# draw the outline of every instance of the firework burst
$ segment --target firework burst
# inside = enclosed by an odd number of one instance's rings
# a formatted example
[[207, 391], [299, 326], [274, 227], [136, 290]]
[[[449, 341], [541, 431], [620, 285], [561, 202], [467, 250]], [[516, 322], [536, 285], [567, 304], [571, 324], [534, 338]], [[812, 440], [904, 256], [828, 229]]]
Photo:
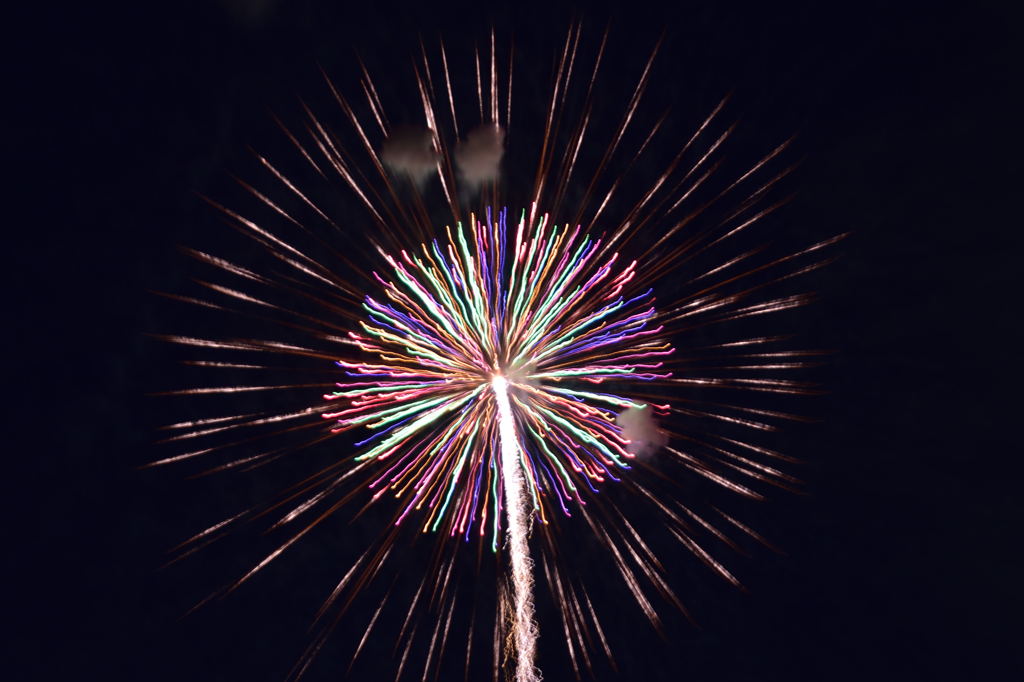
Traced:
[[[369, 449], [355, 457], [355, 462], [372, 459], [389, 464], [371, 485], [378, 498], [390, 490], [404, 502], [400, 522], [414, 509], [430, 509], [423, 528], [467, 536], [478, 519], [483, 533], [489, 503], [493, 505], [491, 543], [497, 549], [503, 479], [498, 462], [500, 397], [507, 392], [533, 511], [547, 524], [546, 499], [568, 515], [582, 488], [593, 490], [633, 458], [614, 423], [618, 410], [644, 405], [605, 391], [601, 384], [667, 378], [658, 359], [672, 352], [668, 344], [650, 340], [661, 331], [648, 325], [655, 313], [648, 290], [626, 300], [621, 291], [634, 275], [635, 262], [616, 272], [617, 253], [600, 263], [593, 262], [601, 244], [573, 231], [545, 226], [546, 216], [534, 231], [526, 231], [525, 215], [512, 235], [507, 233], [504, 211], [492, 223], [473, 222], [470, 236], [460, 225], [442, 248], [436, 241], [419, 256], [404, 254], [401, 263], [385, 255], [399, 282], [380, 280], [389, 305], [368, 296], [364, 305], [369, 318], [352, 337], [359, 347], [379, 358], [379, 363], [338, 363], [354, 380], [326, 398], [348, 400], [350, 408], [323, 415], [338, 421], [337, 431], [364, 425], [379, 431]], [[502, 378], [502, 391], [490, 390], [497, 376]]]
[[[807, 366], [816, 352], [786, 348], [784, 336], [742, 333], [728, 340], [695, 341], [706, 328], [800, 307], [809, 296], [774, 292], [778, 285], [827, 262], [820, 254], [835, 238], [785, 253], [731, 245], [783, 203], [768, 198], [788, 167], [762, 178], [786, 143], [757, 160], [735, 179], [719, 182], [720, 150], [735, 128], [718, 124], [722, 101], [637, 199], [622, 204], [622, 173], [610, 174], [608, 167], [632, 168], [655, 144], [664, 117], [642, 134], [632, 152], [623, 152], [655, 58], [648, 59], [618, 124], [573, 209], [566, 208], [582, 145], [590, 143], [595, 83], [606, 47], [602, 39], [573, 109], [581, 30], [574, 25], [557, 62], [533, 184], [514, 193], [528, 209], [511, 219], [495, 171], [512, 113], [512, 57], [502, 78], [493, 34], [488, 70], [476, 53], [476, 91], [480, 122], [461, 147], [454, 80], [442, 45], [439, 72], [424, 50], [414, 69], [426, 125], [420, 132], [396, 132], [368, 72], [363, 68], [364, 114], [327, 82], [366, 157], [365, 167], [311, 111], [302, 135], [282, 125], [286, 137], [321, 179], [336, 178], [353, 190], [376, 229], [370, 249], [330, 240], [341, 231], [329, 212], [266, 158], [256, 157], [288, 196], [289, 207], [243, 182], [269, 216], [260, 221], [215, 204], [243, 234], [254, 239], [279, 266], [274, 273], [201, 252], [191, 254], [244, 286], [201, 281], [211, 296], [174, 298], [215, 311], [260, 318], [305, 339], [164, 337], [176, 344], [239, 356], [313, 359], [321, 369], [333, 360], [342, 375], [327, 382], [259, 381], [172, 391], [184, 395], [278, 392], [299, 397], [330, 386], [322, 401], [299, 400], [295, 408], [204, 416], [169, 426], [171, 443], [209, 442], [160, 459], [161, 464], [223, 455], [209, 471], [256, 467], [323, 440], [351, 445], [333, 463], [296, 483], [266, 505], [247, 509], [195, 535], [179, 548], [184, 556], [241, 524], [278, 512], [271, 529], [299, 527], [224, 593], [243, 583], [317, 526], [358, 499], [367, 507], [392, 506], [392, 526], [343, 573], [316, 616], [320, 629], [292, 674], [300, 677], [355, 598], [378, 579], [404, 527], [451, 539], [421, 578], [396, 639], [397, 679], [406, 671], [417, 635], [427, 631], [422, 678], [437, 675], [456, 611], [455, 556], [467, 542], [508, 557], [509, 581], [499, 581], [493, 655], [495, 680], [504, 666], [520, 682], [537, 679], [531, 533], [541, 536], [533, 550], [560, 618], [574, 672], [592, 668], [595, 649], [616, 663], [584, 579], [560, 557], [555, 518], [588, 529], [604, 548], [645, 617], [659, 626], [656, 598], [683, 609], [647, 536], [663, 531], [731, 584], [740, 584], [707, 547], [736, 545], [729, 532], [761, 537], [720, 507], [685, 498], [677, 481], [687, 477], [749, 499], [762, 499], [764, 484], [792, 489], [798, 482], [779, 467], [789, 459], [751, 438], [797, 417], [749, 398], [812, 394], [814, 386], [778, 373]], [[617, 484], [660, 519], [658, 530], [638, 527], [601, 492]], [[430, 177], [436, 176], [453, 221], [440, 232], [429, 217]], [[206, 368], [270, 372], [266, 360], [189, 360]], [[388, 604], [390, 591], [379, 601], [352, 658], [358, 657]], [[676, 297], [656, 307], [654, 292], [672, 271]], [[459, 186], [472, 186], [483, 213], [463, 210]], [[668, 440], [657, 466], [640, 455]], [[467, 678], [476, 615], [468, 619]], [[413, 183], [400, 183], [394, 174], [402, 163]], [[432, 612], [431, 625], [420, 628], [419, 611]], [[390, 144], [374, 144], [373, 125]], [[712, 389], [737, 398], [708, 399]], [[356, 264], [377, 262], [368, 273]]]
[[[391, 490], [404, 506], [396, 524], [414, 510], [428, 509], [422, 529], [469, 537], [474, 521], [485, 531], [488, 505], [492, 507], [492, 550], [497, 550], [504, 500], [515, 590], [515, 642], [520, 681], [532, 679], [535, 637], [524, 505], [547, 524], [546, 498], [568, 515], [586, 487], [594, 492], [633, 456], [615, 425], [616, 410], [646, 406], [602, 390], [604, 382], [666, 378], [657, 359], [672, 352], [668, 344], [649, 341], [661, 328], [647, 329], [655, 309], [649, 305], [650, 290], [626, 300], [621, 292], [635, 274], [635, 261], [615, 274], [616, 253], [601, 263], [593, 263], [601, 244], [572, 231], [546, 227], [547, 215], [528, 233], [523, 215], [512, 239], [507, 230], [505, 211], [484, 225], [472, 217], [469, 237], [460, 225], [442, 248], [436, 240], [417, 257], [403, 253], [402, 263], [386, 255], [399, 283], [381, 280], [389, 305], [368, 297], [364, 305], [371, 322], [361, 323], [365, 334], [351, 334], [361, 349], [378, 357], [379, 363], [337, 363], [358, 381], [341, 384], [327, 399], [346, 399], [350, 408], [323, 416], [338, 420], [338, 431], [363, 425], [380, 430], [373, 446], [354, 460], [393, 460], [369, 486], [378, 498]], [[576, 382], [593, 390], [573, 387]]]

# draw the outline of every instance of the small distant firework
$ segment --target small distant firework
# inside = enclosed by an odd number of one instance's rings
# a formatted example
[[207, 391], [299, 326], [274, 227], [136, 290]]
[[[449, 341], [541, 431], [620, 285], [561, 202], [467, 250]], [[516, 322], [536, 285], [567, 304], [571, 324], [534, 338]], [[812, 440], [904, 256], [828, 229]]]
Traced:
[[[214, 442], [161, 459], [161, 464], [234, 452], [211, 470], [255, 467], [309, 444], [358, 432], [354, 449], [261, 507], [245, 510], [182, 543], [185, 553], [273, 510], [286, 510], [270, 528], [301, 527], [227, 590], [235, 588], [352, 500], [394, 506], [393, 528], [346, 569], [316, 617], [321, 629], [292, 674], [301, 677], [333, 627], [325, 614], [348, 606], [378, 575], [396, 545], [397, 531], [410, 526], [457, 541], [421, 580], [396, 641], [401, 679], [417, 634], [417, 607], [434, 611], [421, 676], [437, 675], [455, 612], [454, 557], [464, 543], [485, 543], [497, 557], [507, 553], [508, 583], [498, 585], [493, 672], [496, 680], [503, 669], [518, 682], [537, 680], [532, 552], [558, 609], [574, 672], [592, 668], [591, 650], [599, 646], [614, 667], [614, 658], [582, 575], [564, 569], [552, 527], [559, 516], [595, 534], [648, 621], [660, 623], [651, 592], [682, 609], [646, 533], [600, 493], [605, 485], [623, 485], [686, 550], [734, 585], [739, 581], [704, 547], [719, 543], [736, 547], [726, 529], [760, 539], [754, 531], [715, 505], [704, 511], [675, 488], [633, 474], [655, 466], [650, 457], [662, 448], [660, 480], [690, 477], [750, 499], [761, 499], [760, 484], [793, 487], [797, 481], [777, 467], [788, 458], [738, 433], [766, 433], [794, 415], [740, 397], [813, 394], [813, 386], [778, 374], [805, 366], [814, 352], [786, 348], [784, 337], [763, 333], [694, 344], [695, 330], [798, 307], [808, 296], [770, 293], [773, 287], [826, 262], [817, 255], [836, 238], [782, 254], [731, 245], [782, 203], [766, 200], [788, 168], [760, 178], [787, 145], [778, 146], [735, 179], [716, 185], [720, 148], [734, 129], [718, 126], [721, 102], [636, 200], [620, 199], [622, 174], [610, 174], [649, 81], [653, 53], [578, 203], [567, 200], [581, 146], [590, 142], [594, 89], [607, 40], [602, 40], [569, 125], [563, 120], [579, 59], [580, 26], [573, 26], [558, 61], [532, 186], [499, 177], [504, 141], [510, 128], [512, 69], [500, 80], [495, 39], [491, 36], [489, 78], [477, 52], [475, 78], [480, 120], [461, 141], [453, 75], [442, 45], [439, 74], [424, 50], [414, 69], [426, 126], [393, 128], [366, 68], [361, 82], [370, 123], [380, 129], [380, 145], [352, 104], [327, 81], [366, 155], [369, 171], [311, 111], [304, 138], [282, 125], [285, 135], [320, 177], [335, 176], [351, 188], [378, 230], [372, 236], [344, 235], [341, 249], [330, 246], [339, 224], [268, 159], [256, 157], [309, 219], [243, 182], [275, 222], [258, 221], [217, 205], [237, 228], [260, 244], [285, 272], [261, 272], [209, 254], [192, 252], [199, 260], [246, 284], [244, 289], [203, 281], [214, 297], [176, 298], [217, 311], [258, 312], [309, 341], [165, 336], [171, 342], [216, 352], [287, 357], [334, 361], [341, 373], [322, 401], [300, 403], [297, 409], [214, 415], [169, 426], [173, 443], [215, 439], [244, 430], [253, 435]], [[307, 397], [317, 384], [253, 382], [173, 391], [185, 395], [275, 391]], [[429, 218], [430, 193], [445, 199], [453, 221], [441, 231]], [[649, 151], [663, 123], [659, 120], [625, 159], [628, 168]], [[675, 272], [676, 300], [655, 306], [655, 291], [668, 272]], [[217, 359], [192, 364], [269, 372], [270, 365]], [[386, 597], [377, 607], [352, 658], [357, 657], [387, 604]], [[352, 257], [351, 241], [361, 239], [371, 246], [365, 258]], [[526, 209], [510, 217], [506, 194], [519, 198]], [[315, 315], [287, 303], [289, 295], [319, 310]], [[326, 244], [337, 265], [312, 256]], [[463, 210], [470, 193], [478, 210]], [[712, 389], [732, 398], [707, 399]], [[369, 273], [355, 263], [377, 262]], [[319, 234], [308, 221], [327, 226]]]

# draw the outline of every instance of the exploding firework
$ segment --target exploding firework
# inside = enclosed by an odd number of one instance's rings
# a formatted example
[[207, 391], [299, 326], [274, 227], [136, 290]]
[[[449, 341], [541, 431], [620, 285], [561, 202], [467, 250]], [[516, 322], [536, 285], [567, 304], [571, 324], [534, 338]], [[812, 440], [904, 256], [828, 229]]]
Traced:
[[[380, 489], [375, 499], [391, 490], [404, 501], [399, 523], [414, 509], [428, 509], [423, 529], [468, 537], [475, 521], [485, 525], [489, 502], [492, 507], [492, 549], [497, 549], [504, 501], [515, 592], [514, 637], [521, 681], [530, 680], [535, 647], [530, 567], [526, 542], [527, 512], [547, 524], [546, 498], [566, 513], [583, 491], [611, 478], [632, 456], [614, 423], [616, 409], [644, 407], [624, 397], [601, 391], [605, 382], [658, 379], [659, 358], [672, 352], [668, 344], [648, 340], [661, 330], [646, 328], [655, 311], [649, 304], [650, 290], [626, 300], [621, 292], [634, 276], [635, 262], [615, 274], [616, 254], [595, 265], [601, 243], [581, 236], [579, 228], [569, 231], [545, 227], [546, 215], [536, 230], [527, 233], [524, 215], [511, 238], [504, 214], [484, 225], [472, 218], [469, 238], [460, 224], [443, 249], [436, 240], [420, 257], [404, 256], [403, 263], [386, 256], [400, 283], [380, 281], [391, 306], [368, 297], [365, 306], [371, 321], [362, 325], [365, 335], [351, 334], [361, 349], [378, 357], [381, 363], [340, 363], [356, 380], [327, 397], [350, 400], [350, 408], [323, 416], [339, 420], [339, 430], [364, 425], [380, 430], [377, 443], [354, 460], [394, 460], [368, 487]], [[593, 386], [593, 390], [572, 387], [573, 382]]]
[[[775, 286], [825, 263], [818, 255], [835, 238], [779, 255], [762, 248], [729, 248], [781, 204], [767, 199], [789, 168], [761, 177], [787, 146], [779, 145], [732, 181], [718, 182], [719, 154], [734, 126], [720, 127], [721, 102], [642, 193], [617, 212], [624, 173], [612, 173], [648, 84], [652, 54], [575, 207], [566, 209], [582, 146], [590, 143], [594, 90], [605, 49], [602, 40], [583, 84], [582, 105], [563, 121], [580, 63], [580, 27], [574, 26], [557, 61], [533, 185], [507, 181], [519, 191], [502, 190], [498, 171], [511, 118], [512, 61], [501, 79], [493, 34], [488, 71], [476, 54], [476, 91], [480, 120], [459, 144], [458, 87], [442, 45], [439, 70], [424, 51], [414, 68], [425, 128], [391, 127], [370, 74], [363, 68], [364, 116], [327, 80], [367, 159], [365, 169], [311, 110], [302, 136], [281, 125], [288, 140], [322, 179], [335, 177], [352, 189], [376, 228], [360, 258], [352, 258], [351, 235], [331, 245], [342, 229], [317, 200], [264, 157], [256, 158], [282, 188], [289, 205], [243, 183], [269, 216], [259, 221], [217, 204], [234, 226], [261, 246], [284, 270], [262, 271], [199, 251], [192, 255], [245, 286], [202, 282], [215, 296], [177, 298], [218, 312], [231, 311], [273, 322], [307, 341], [167, 335], [171, 342], [216, 352], [334, 362], [341, 375], [326, 394], [290, 410], [268, 409], [203, 417], [172, 425], [171, 443], [211, 441], [157, 463], [225, 456], [211, 471], [259, 466], [323, 440], [351, 447], [262, 507], [248, 509], [190, 538], [181, 548], [185, 554], [247, 521], [280, 513], [271, 529], [299, 528], [226, 591], [234, 589], [331, 516], [359, 500], [363, 509], [391, 505], [391, 527], [347, 569], [316, 615], [321, 628], [293, 673], [300, 677], [357, 594], [376, 582], [405, 527], [436, 535], [446, 551], [423, 573], [396, 639], [397, 679], [403, 676], [418, 632], [417, 607], [432, 612], [422, 675], [437, 674], [456, 610], [455, 566], [460, 545], [487, 546], [508, 568], [507, 580], [498, 579], [493, 655], [495, 680], [503, 667], [519, 682], [537, 679], [533, 556], [559, 614], [574, 672], [591, 667], [595, 647], [615, 661], [581, 571], [566, 569], [557, 524], [574, 524], [594, 535], [649, 622], [661, 623], [652, 595], [683, 609], [646, 535], [666, 531], [691, 554], [734, 585], [739, 582], [705, 547], [736, 544], [729, 532], [760, 536], [718, 506], [687, 498], [678, 480], [692, 479], [750, 499], [762, 499], [758, 486], [794, 487], [798, 482], [778, 466], [789, 459], [744, 434], [768, 432], [793, 415], [749, 401], [707, 398], [708, 390], [732, 396], [782, 396], [814, 393], [810, 384], [777, 374], [805, 366], [813, 352], [787, 348], [784, 336], [743, 332], [728, 340], [695, 342], [702, 330], [801, 306], [808, 296], [772, 293]], [[191, 388], [173, 392], [188, 395], [278, 391], [308, 397], [320, 384], [250, 381], [228, 386]], [[653, 147], [664, 118], [642, 135], [621, 164], [630, 169]], [[192, 364], [243, 371], [271, 371], [270, 364], [218, 358]], [[444, 199], [453, 220], [441, 230], [430, 219], [431, 191]], [[630, 510], [641, 506], [658, 515], [660, 528], [650, 531], [629, 521]], [[654, 304], [659, 283], [682, 268], [671, 289], [684, 291], [666, 304]], [[358, 656], [391, 600], [381, 598], [352, 657]], [[632, 495], [629, 509], [602, 499], [607, 486], [621, 486]], [[519, 196], [526, 209], [510, 219], [504, 194]], [[476, 612], [468, 623], [467, 678]], [[356, 263], [379, 263], [368, 273]], [[467, 195], [480, 209], [466, 211]]]

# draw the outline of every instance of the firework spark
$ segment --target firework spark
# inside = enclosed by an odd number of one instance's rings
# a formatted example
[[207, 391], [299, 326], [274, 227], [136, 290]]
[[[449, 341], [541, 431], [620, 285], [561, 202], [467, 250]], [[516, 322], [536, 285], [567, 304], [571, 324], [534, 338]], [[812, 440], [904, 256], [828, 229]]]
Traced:
[[[708, 339], [705, 330], [796, 308], [810, 296], [777, 289], [828, 261], [820, 255], [836, 238], [778, 255], [765, 247], [732, 246], [784, 202], [768, 199], [789, 168], [763, 177], [786, 143], [755, 160], [736, 180], [718, 181], [721, 149], [735, 128], [718, 123], [725, 101], [716, 107], [634, 202], [622, 201], [624, 173], [609, 174], [609, 166], [631, 169], [654, 148], [664, 117], [625, 151], [652, 68], [653, 52], [575, 207], [566, 205], [584, 143], [592, 144], [593, 93], [608, 36], [597, 49], [572, 121], [563, 120], [585, 59], [579, 54], [581, 28], [572, 27], [557, 62], [533, 183], [505, 198], [498, 170], [511, 117], [512, 60], [503, 79], [492, 33], [489, 70], [476, 52], [475, 95], [480, 121], [458, 123], [458, 87], [442, 45], [439, 75], [424, 49], [414, 71], [426, 124], [413, 137], [390, 125], [383, 102], [365, 67], [361, 84], [366, 100], [363, 115], [327, 81], [369, 163], [362, 167], [337, 135], [309, 111], [304, 135], [280, 126], [317, 177], [338, 179], [351, 189], [377, 228], [365, 251], [347, 235], [337, 247], [328, 238], [341, 227], [316, 200], [262, 155], [256, 159], [282, 188], [286, 202], [242, 184], [268, 215], [260, 221], [215, 204], [241, 232], [259, 244], [278, 266], [253, 269], [197, 250], [190, 254], [240, 285], [200, 282], [212, 295], [172, 297], [221, 315], [230, 311], [289, 332], [285, 337], [202, 338], [173, 334], [165, 339], [188, 348], [240, 357], [187, 360], [209, 371], [275, 373], [264, 357], [290, 358], [320, 380], [260, 380], [171, 391], [180, 395], [323, 394], [323, 403], [299, 399], [294, 408], [192, 416], [169, 426], [168, 442], [191, 445], [157, 463], [230, 455], [207, 471], [254, 468], [320, 442], [353, 437], [356, 450], [290, 487], [276, 500], [241, 512], [193, 536], [180, 546], [183, 556], [223, 536], [235, 525], [284, 511], [270, 529], [299, 528], [225, 591], [232, 591], [353, 500], [394, 510], [390, 528], [346, 570], [316, 615], [317, 634], [293, 672], [299, 678], [355, 598], [375, 585], [404, 528], [460, 541], [439, 543], [435, 561], [420, 578], [395, 642], [398, 680], [413, 660], [414, 641], [427, 644], [421, 678], [437, 677], [456, 610], [456, 554], [468, 542], [508, 557], [509, 588], [498, 587], [493, 675], [500, 676], [502, 639], [517, 682], [538, 680], [533, 557], [559, 613], [574, 673], [593, 668], [592, 653], [598, 649], [616, 666], [609, 642], [580, 570], [570, 570], [554, 530], [556, 516], [591, 530], [647, 620], [659, 628], [658, 600], [685, 611], [648, 536], [662, 531], [729, 583], [740, 583], [712, 553], [722, 545], [739, 549], [733, 533], [764, 540], [704, 494], [687, 499], [677, 482], [685, 479], [752, 500], [764, 499], [764, 485], [793, 488], [799, 483], [779, 465], [792, 460], [756, 440], [796, 416], [757, 399], [813, 394], [813, 385], [777, 374], [809, 366], [818, 352], [787, 347], [785, 336], [758, 331]], [[661, 519], [657, 529], [639, 527], [600, 491], [618, 485]], [[453, 221], [439, 234], [427, 208], [434, 174]], [[506, 208], [469, 212], [457, 199], [468, 184], [482, 206], [526, 206], [514, 221]], [[390, 588], [379, 600], [352, 658], [358, 658], [389, 605]], [[668, 303], [654, 306], [654, 291], [670, 272], [677, 273]], [[323, 376], [328, 359], [340, 367], [341, 379]], [[469, 617], [468, 677], [476, 611]], [[423, 627], [419, 611], [433, 612], [432, 625]], [[414, 182], [395, 183], [389, 168]], [[374, 125], [385, 143], [374, 145]], [[560, 227], [551, 216], [571, 218]]]

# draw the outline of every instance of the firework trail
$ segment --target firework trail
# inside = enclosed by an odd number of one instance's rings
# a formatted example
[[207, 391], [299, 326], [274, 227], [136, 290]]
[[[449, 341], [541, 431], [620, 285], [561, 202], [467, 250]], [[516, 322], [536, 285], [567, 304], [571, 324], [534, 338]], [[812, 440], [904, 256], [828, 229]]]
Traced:
[[[178, 548], [184, 557], [240, 525], [277, 513], [270, 530], [292, 529], [289, 537], [219, 595], [233, 591], [354, 499], [392, 503], [391, 528], [348, 567], [315, 616], [316, 635], [292, 673], [300, 678], [357, 596], [372, 591], [406, 528], [462, 542], [441, 543], [409, 603], [395, 643], [396, 681], [415, 660], [413, 643], [427, 644], [421, 679], [440, 676], [441, 658], [458, 617], [457, 546], [474, 541], [507, 561], [510, 588], [498, 587], [493, 675], [512, 668], [516, 682], [538, 681], [534, 567], [557, 607], [574, 674], [592, 669], [595, 649], [617, 666], [580, 568], [571, 569], [552, 529], [556, 516], [591, 530], [647, 621], [660, 629], [657, 600], [686, 611], [668, 581], [669, 570], [645, 536], [659, 530], [733, 586], [740, 583], [713, 555], [714, 548], [742, 549], [734, 534], [768, 542], [714, 501], [699, 509], [674, 479], [754, 501], [764, 499], [763, 487], [798, 488], [780, 465], [793, 460], [756, 440], [798, 416], [756, 401], [814, 394], [814, 385], [778, 374], [812, 365], [819, 351], [787, 348], [785, 335], [755, 332], [709, 342], [704, 330], [794, 309], [810, 300], [806, 294], [773, 290], [829, 261], [820, 254], [838, 237], [782, 254], [761, 246], [736, 248], [736, 236], [751, 231], [785, 201], [770, 198], [789, 168], [767, 173], [787, 142], [759, 158], [735, 179], [720, 180], [721, 150], [735, 127], [718, 123], [725, 101], [719, 103], [635, 201], [623, 201], [622, 177], [654, 148], [664, 117], [626, 150], [654, 61], [652, 52], [590, 178], [578, 182], [580, 151], [591, 142], [595, 86], [608, 35], [576, 91], [581, 28], [573, 25], [557, 60], [533, 182], [508, 202], [499, 170], [512, 111], [512, 59], [501, 77], [492, 33], [489, 70], [476, 51], [475, 94], [480, 121], [459, 127], [457, 85], [442, 44], [439, 74], [424, 50], [414, 69], [425, 126], [392, 126], [365, 66], [360, 85], [365, 98], [362, 113], [326, 80], [369, 164], [364, 167], [308, 108], [304, 134], [278, 123], [288, 140], [319, 178], [339, 180], [351, 189], [375, 227], [365, 250], [315, 200], [265, 157], [255, 157], [288, 199], [281, 202], [243, 182], [267, 217], [251, 218], [211, 201], [235, 227], [269, 254], [271, 266], [254, 268], [196, 250], [189, 253], [240, 286], [200, 280], [208, 295], [171, 297], [221, 316], [230, 312], [289, 335], [216, 338], [168, 335], [165, 340], [220, 356], [186, 362], [207, 370], [274, 374], [268, 356], [304, 363], [321, 381], [255, 380], [169, 391], [180, 396], [321, 393], [324, 402], [186, 418], [167, 427], [171, 444], [196, 444], [156, 464], [229, 455], [205, 471], [250, 470], [345, 433], [361, 432], [354, 452], [290, 486], [274, 501], [241, 512], [193, 536]], [[660, 518], [658, 529], [639, 528], [599, 491], [617, 485]], [[389, 604], [390, 588], [380, 596], [352, 658], [354, 664]], [[654, 287], [670, 273], [686, 273], [669, 302], [655, 306]], [[443, 197], [453, 221], [440, 232], [430, 216], [430, 194]], [[464, 211], [467, 190], [484, 207], [527, 207], [513, 220], [505, 208]], [[342, 376], [322, 381], [325, 361], [335, 362]], [[468, 678], [476, 611], [472, 612], [466, 656]], [[571, 91], [583, 101], [566, 123]], [[342, 232], [341, 249], [319, 235]], [[578, 202], [567, 199], [573, 182], [583, 189]], [[436, 614], [424, 627], [419, 611]]]
[[511, 554], [511, 570], [514, 589], [514, 628], [516, 652], [516, 682], [532, 682], [541, 678], [534, 670], [537, 632], [534, 617], [532, 564], [527, 544], [528, 528], [525, 506], [527, 502], [512, 409], [509, 402], [507, 381], [498, 374], [492, 381], [495, 398], [498, 404], [498, 415], [500, 427], [502, 480], [505, 486], [505, 503], [507, 507], [508, 531], [508, 542]]

